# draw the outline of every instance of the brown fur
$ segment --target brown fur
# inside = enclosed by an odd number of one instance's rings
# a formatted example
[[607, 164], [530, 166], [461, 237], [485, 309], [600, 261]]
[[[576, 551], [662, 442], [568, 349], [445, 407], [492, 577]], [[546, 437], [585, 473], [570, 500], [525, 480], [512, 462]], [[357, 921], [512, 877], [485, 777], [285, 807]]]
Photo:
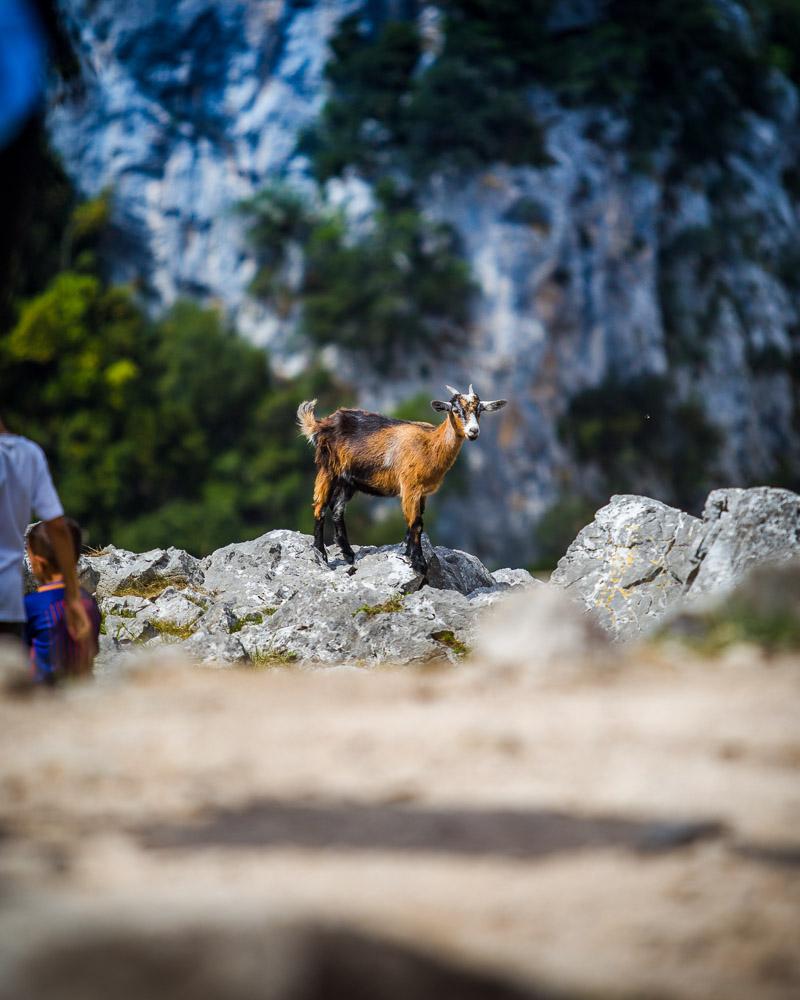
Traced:
[[[438, 426], [423, 422], [399, 422], [356, 437], [348, 437], [341, 433], [337, 419], [342, 409], [317, 422], [308, 412], [299, 417], [302, 432], [317, 446], [315, 459], [318, 469], [314, 498], [314, 516], [321, 517], [334, 480], [351, 478], [383, 496], [400, 496], [406, 520], [410, 526], [416, 518], [416, 507], [420, 499], [437, 491], [456, 459], [465, 439], [462, 422], [453, 412]], [[366, 416], [378, 416], [362, 411], [346, 411]], [[359, 475], [360, 470], [369, 471], [368, 476]]]
[[407, 553], [415, 565], [425, 566], [421, 550], [422, 517], [426, 497], [438, 490], [457, 457], [466, 437], [465, 421], [477, 420], [482, 408], [499, 408], [505, 401], [483, 404], [471, 390], [469, 395], [456, 394], [449, 403], [433, 401], [434, 409], [446, 410], [446, 418], [437, 426], [424, 422], [396, 420], [362, 410], [341, 408], [319, 421], [314, 414], [315, 400], [302, 403], [296, 412], [300, 431], [315, 445], [317, 472], [314, 490], [315, 546], [325, 555], [322, 532], [325, 507], [331, 506], [337, 539], [346, 558], [351, 562], [353, 557], [344, 525], [344, 507], [356, 490], [382, 496], [399, 496], [408, 529], [406, 536]]

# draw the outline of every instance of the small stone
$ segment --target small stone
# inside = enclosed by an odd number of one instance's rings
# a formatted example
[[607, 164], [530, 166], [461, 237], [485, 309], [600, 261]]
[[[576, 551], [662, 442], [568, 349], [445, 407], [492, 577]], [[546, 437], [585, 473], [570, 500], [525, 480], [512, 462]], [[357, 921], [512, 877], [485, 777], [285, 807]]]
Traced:
[[423, 551], [428, 562], [427, 584], [434, 589], [455, 590], [466, 595], [478, 589], [495, 586], [492, 575], [477, 557], [463, 551], [431, 546], [426, 535], [423, 539]]
[[512, 588], [523, 586], [535, 586], [542, 583], [526, 570], [522, 568], [510, 569], [506, 568], [495, 571], [491, 574], [493, 580], [495, 584], [499, 584], [506, 585]]

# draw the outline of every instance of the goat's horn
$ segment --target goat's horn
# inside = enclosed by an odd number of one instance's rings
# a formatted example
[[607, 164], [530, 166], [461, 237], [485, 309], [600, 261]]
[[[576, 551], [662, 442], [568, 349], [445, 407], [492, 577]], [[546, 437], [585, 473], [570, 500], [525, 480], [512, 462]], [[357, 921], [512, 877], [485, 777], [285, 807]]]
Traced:
[[474, 393], [473, 386], [470, 382], [469, 389], [468, 395], [473, 397]]
[[448, 392], [452, 395], [460, 395], [460, 394], [459, 390], [458, 390], [453, 387], [449, 385], [444, 386]]

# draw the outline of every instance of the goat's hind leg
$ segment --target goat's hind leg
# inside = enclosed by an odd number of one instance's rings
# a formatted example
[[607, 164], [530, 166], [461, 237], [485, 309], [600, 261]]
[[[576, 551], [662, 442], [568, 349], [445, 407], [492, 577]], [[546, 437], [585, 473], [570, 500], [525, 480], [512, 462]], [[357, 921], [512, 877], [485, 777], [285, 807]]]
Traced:
[[314, 525], [314, 546], [319, 552], [327, 563], [327, 555], [324, 543], [324, 511], [330, 500], [333, 482], [331, 477], [325, 468], [319, 468], [315, 481], [313, 503]]
[[353, 491], [351, 487], [341, 482], [334, 487], [330, 502], [333, 518], [335, 538], [344, 558], [351, 566], [354, 562], [354, 553], [349, 542], [344, 516], [346, 505], [353, 496]]

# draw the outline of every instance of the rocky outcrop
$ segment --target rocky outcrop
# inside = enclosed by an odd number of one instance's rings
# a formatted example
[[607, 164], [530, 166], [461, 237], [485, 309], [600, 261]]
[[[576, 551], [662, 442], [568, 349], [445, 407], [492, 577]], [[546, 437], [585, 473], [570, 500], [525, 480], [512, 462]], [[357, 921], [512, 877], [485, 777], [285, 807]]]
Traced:
[[496, 580], [476, 558], [466, 553], [433, 546], [424, 538], [429, 567], [427, 579], [413, 569], [402, 555], [402, 546], [358, 547], [353, 567], [334, 557], [327, 565], [314, 548], [312, 537], [279, 529], [253, 540], [229, 545], [201, 561], [175, 548], [138, 554], [111, 547], [98, 555], [82, 557], [82, 580], [96, 592], [105, 621], [100, 668], [120, 653], [165, 645], [176, 646], [196, 660], [212, 663], [243, 661], [268, 667], [292, 663], [343, 664], [410, 663], [438, 659], [457, 661], [468, 652], [474, 640], [480, 611], [509, 589], [533, 585], [533, 578], [523, 570], [503, 570]]
[[[104, 622], [100, 671], [123, 653], [170, 645], [203, 663], [222, 664], [240, 661], [270, 667], [292, 664], [361, 665], [418, 663], [437, 659], [457, 662], [475, 649], [484, 664], [502, 669], [534, 664], [537, 671], [566, 676], [574, 663], [609, 661], [607, 637], [630, 640], [697, 608], [701, 616], [740, 585], [751, 570], [800, 557], [800, 496], [785, 490], [766, 488], [717, 490], [708, 497], [702, 520], [643, 496], [615, 496], [575, 538], [546, 586], [522, 569], [500, 569], [491, 574], [474, 555], [422, 542], [429, 566], [426, 578], [409, 566], [400, 546], [358, 547], [353, 567], [332, 554], [327, 565], [314, 548], [311, 536], [278, 529], [251, 541], [227, 545], [201, 561], [175, 548], [138, 554], [112, 547], [81, 560], [83, 584], [97, 594]], [[497, 603], [503, 593], [514, 590], [514, 598]]]
[[710, 493], [700, 520], [652, 499], [634, 496], [616, 496], [597, 513], [594, 521], [582, 530], [559, 563], [551, 580], [582, 601], [615, 638], [630, 638], [655, 627], [668, 611], [712, 595], [719, 599], [732, 591], [753, 567], [784, 562], [800, 555], [800, 496], [784, 489], [761, 487], [749, 489], [724, 489]]
[[694, 559], [702, 528], [700, 520], [652, 499], [636, 496], [614, 496], [610, 503], [598, 511], [593, 522], [582, 530], [559, 562], [550, 580], [579, 598], [587, 608], [591, 608], [603, 626], [615, 637], [626, 637], [639, 631], [643, 624], [656, 619], [685, 592], [696, 564]]
[[697, 572], [691, 586], [692, 596], [729, 591], [742, 580], [749, 569], [768, 562], [783, 562], [800, 555], [800, 496], [788, 490], [768, 488], [716, 490], [708, 496], [703, 513], [703, 536], [696, 554]]

